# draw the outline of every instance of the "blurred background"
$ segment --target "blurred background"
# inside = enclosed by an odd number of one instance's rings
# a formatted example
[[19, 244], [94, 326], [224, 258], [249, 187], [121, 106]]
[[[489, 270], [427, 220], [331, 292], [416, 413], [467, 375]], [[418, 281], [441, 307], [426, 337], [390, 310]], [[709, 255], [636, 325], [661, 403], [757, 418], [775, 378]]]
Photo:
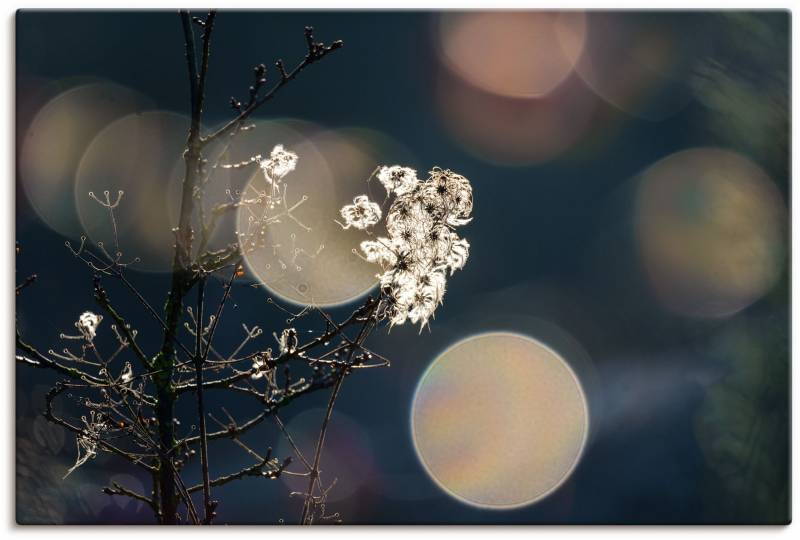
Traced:
[[[345, 314], [373, 284], [372, 273], [355, 271], [348, 257], [360, 236], [344, 235], [326, 218], [364, 189], [364, 181], [378, 164], [404, 164], [424, 172], [436, 165], [455, 170], [471, 180], [475, 197], [474, 221], [459, 231], [472, 245], [469, 263], [449, 280], [445, 301], [428, 331], [406, 326], [374, 333], [371, 348], [393, 359], [391, 369], [362, 371], [347, 380], [334, 415], [322, 470], [337, 481], [327, 508], [351, 523], [786, 523], [789, 517], [789, 234], [788, 73], [790, 16], [788, 12], [222, 12], [217, 18], [209, 74], [206, 121], [209, 129], [230, 119], [229, 97], [245, 100], [253, 66], [282, 58], [291, 66], [305, 54], [303, 26], [314, 25], [318, 40], [343, 39], [345, 48], [311, 67], [255, 115], [256, 127], [232, 151], [238, 161], [282, 143], [301, 156], [293, 182], [310, 195], [305, 217], [319, 222], [305, 250], [325, 243], [320, 260], [272, 282], [263, 260], [248, 260], [248, 278], [235, 287], [229, 325], [220, 328], [221, 350], [233, 349], [242, 339], [241, 321], [266, 329], [256, 347], [275, 347], [270, 332], [284, 328], [286, 315], [266, 302], [269, 295], [303, 303], [292, 291], [316, 290], [335, 314]], [[121, 246], [128, 259], [141, 258], [129, 277], [158, 306], [166, 291], [189, 102], [180, 19], [173, 12], [21, 12], [16, 18], [16, 193], [17, 281], [34, 272], [40, 279], [17, 299], [17, 323], [31, 344], [47, 351], [84, 311], [93, 308], [90, 273], [63, 245], [85, 233], [96, 243], [110, 233], [106, 214], [86, 195], [124, 189], [127, 193], [118, 212]], [[442, 351], [465, 338], [490, 331], [521, 333], [549, 346], [572, 368], [583, 390], [590, 422], [586, 445], [574, 471], [555, 492], [534, 504], [503, 511], [466, 505], [446, 493], [429, 477], [417, 456], [409, 422], [415, 390], [427, 369]], [[48, 373], [18, 367], [16, 371], [17, 518], [20, 523], [148, 523], [153, 517], [145, 505], [99, 492], [110, 479], [147, 492], [150, 480], [111, 457], [101, 455], [62, 480], [75, 458], [74, 438], [41, 418], [45, 393], [57, 378]], [[217, 490], [219, 523], [296, 523], [302, 502], [289, 496], [293, 482], [250, 478]], [[328, 395], [320, 392], [285, 409], [282, 416], [302, 447], [311, 448]], [[144, 350], [155, 351], [160, 335], [139, 305], [112, 287], [112, 298], [137, 322]], [[253, 445], [273, 444], [279, 457], [292, 452], [272, 423], [252, 435]], [[249, 464], [248, 455], [229, 443], [211, 447], [231, 471]], [[221, 200], [248, 179], [222, 175], [208, 195]], [[214, 242], [224, 242], [238, 224], [231, 218]], [[499, 375], [487, 356], [481, 375], [490, 381]], [[464, 465], [463, 476], [482, 474], [480, 461]], [[253, 404], [225, 403], [237, 415]]]

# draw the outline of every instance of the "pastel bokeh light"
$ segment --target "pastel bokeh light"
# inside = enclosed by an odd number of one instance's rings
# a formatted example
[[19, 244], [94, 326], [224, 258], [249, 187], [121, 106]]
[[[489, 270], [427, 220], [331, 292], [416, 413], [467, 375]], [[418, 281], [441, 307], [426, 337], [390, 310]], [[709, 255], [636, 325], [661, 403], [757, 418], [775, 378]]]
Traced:
[[84, 153], [77, 171], [74, 198], [79, 217], [88, 237], [95, 243], [101, 242], [113, 253], [113, 226], [107, 209], [89, 196], [90, 192], [103, 201], [107, 190], [112, 204], [121, 190], [125, 193], [115, 211], [116, 227], [119, 238], [119, 249], [123, 254], [123, 262], [137, 258], [141, 260], [134, 267], [144, 271], [166, 271], [171, 267], [174, 241], [172, 229], [176, 224], [169, 216], [178, 214], [170, 205], [178, 206], [181, 202], [170, 197], [169, 185], [181, 179], [182, 171], [175, 169], [175, 162], [182, 154], [190, 122], [185, 116], [165, 111], [150, 111], [129, 115], [114, 121], [97, 134]]
[[690, 88], [687, 81], [691, 74], [692, 62], [702, 54], [702, 40], [695, 34], [687, 37], [684, 30], [667, 16], [648, 17], [642, 14], [601, 12], [589, 12], [586, 16], [586, 40], [584, 51], [574, 68], [584, 82], [601, 98], [618, 109], [634, 116], [650, 120], [662, 120], [674, 114], [688, 104], [691, 99]]
[[582, 56], [587, 29], [585, 13], [577, 12], [531, 12], [448, 13], [439, 17], [436, 35], [441, 66], [435, 78], [435, 94], [438, 113], [451, 137], [471, 153], [491, 163], [513, 166], [540, 164], [562, 156], [582, 140], [590, 126], [597, 99], [575, 74], [575, 67]]
[[148, 102], [144, 96], [121, 85], [104, 81], [95, 81], [71, 87], [58, 94], [41, 107], [29, 126], [21, 143], [19, 170], [23, 189], [34, 210], [42, 221], [62, 235], [77, 238], [83, 231], [73, 201], [73, 194], [78, 166], [87, 147], [98, 133], [112, 121], [146, 107]]
[[[258, 129], [245, 137], [250, 141], [247, 148], [254, 153], [266, 154], [279, 141], [300, 156], [296, 169], [283, 178], [289, 208], [302, 201], [292, 213], [295, 219], [285, 218], [267, 229], [267, 247], [244, 254], [249, 272], [272, 293], [284, 300], [303, 305], [331, 306], [350, 302], [362, 296], [377, 284], [376, 267], [352, 252], [363, 239], [357, 230], [344, 230], [335, 220], [342, 220], [338, 212], [342, 206], [351, 202], [354, 196], [371, 191], [370, 197], [379, 202], [385, 195], [377, 182], [367, 182], [375, 169], [385, 159], [401, 159], [408, 154], [387, 137], [375, 131], [353, 128], [325, 130], [304, 122], [283, 120], [258, 123]], [[253, 217], [264, 213], [265, 205], [251, 206], [238, 210], [237, 231], [248, 231]], [[264, 190], [264, 176], [257, 170], [251, 173], [241, 192], [251, 200], [259, 189]]]
[[[327, 502], [343, 501], [353, 496], [370, 482], [375, 470], [376, 460], [369, 435], [355, 419], [336, 410], [326, 435], [325, 446], [320, 463], [320, 487], [324, 490], [335, 484], [334, 489], [330, 489], [326, 498]], [[285, 428], [291, 435], [294, 443], [308, 461], [312, 460], [325, 410], [320, 408], [313, 408], [301, 412], [288, 421]], [[290, 470], [302, 471], [303, 463], [285, 437], [281, 437], [276, 454], [282, 458], [291, 456], [294, 460]], [[281, 480], [293, 492], [305, 492], [308, 487], [308, 475], [287, 474], [281, 476]]]
[[518, 334], [495, 332], [470, 337], [450, 347], [433, 362], [421, 378], [414, 397], [411, 416], [412, 434], [418, 457], [429, 475], [446, 493], [467, 504], [489, 509], [512, 509], [535, 503], [553, 492], [569, 477], [579, 460], [587, 439], [589, 426], [588, 405], [580, 383], [567, 362], [554, 351], [537, 340]]
[[767, 292], [779, 277], [785, 255], [785, 229], [786, 209], [780, 192], [766, 173], [750, 160], [729, 150], [714, 148], [696, 148], [672, 154], [644, 171], [639, 189], [636, 219], [641, 256], [653, 289], [660, 300], [668, 309], [683, 315], [702, 317], [720, 317], [732, 315], [750, 305]]
[[509, 97], [541, 97], [551, 92], [568, 77], [582, 52], [586, 33], [585, 15], [580, 12], [527, 12], [446, 13], [439, 18], [439, 44], [442, 56], [447, 65], [470, 83], [489, 92]]

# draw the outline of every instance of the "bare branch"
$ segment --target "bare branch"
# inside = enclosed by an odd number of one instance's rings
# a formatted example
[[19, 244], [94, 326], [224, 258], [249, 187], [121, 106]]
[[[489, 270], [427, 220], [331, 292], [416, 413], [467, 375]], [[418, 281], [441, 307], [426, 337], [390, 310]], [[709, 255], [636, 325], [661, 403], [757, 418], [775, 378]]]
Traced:
[[308, 51], [304, 59], [288, 74], [283, 67], [283, 63], [279, 60], [277, 65], [281, 76], [280, 81], [262, 97], [255, 100], [234, 119], [211, 134], [201, 139], [201, 145], [205, 146], [231, 132], [235, 129], [254, 112], [277, 94], [279, 90], [291, 81], [308, 66], [343, 46], [343, 41], [335, 41], [328, 46], [314, 42], [312, 27], [306, 27], [305, 34], [308, 47]]
[[180, 14], [183, 28], [185, 44], [185, 52], [188, 70], [192, 116], [189, 138], [191, 140], [198, 136], [200, 125], [200, 118], [199, 114], [201, 102], [200, 95], [201, 91], [197, 68], [194, 31], [189, 12], [181, 9]]
[[[216, 503], [211, 502], [211, 497], [209, 477], [209, 467], [206, 423], [203, 393], [203, 365], [205, 357], [202, 353], [203, 320], [204, 316], [205, 278], [201, 278], [198, 285], [197, 300], [197, 322], [195, 356], [195, 385], [197, 401], [198, 419], [200, 433], [201, 465], [204, 507], [204, 513], [203, 524], [209, 524], [213, 520]], [[211, 337], [209, 337], [209, 344], [205, 352], [206, 356], [211, 345]]]
[[69, 367], [59, 363], [42, 354], [32, 346], [23, 341], [19, 331], [17, 331], [16, 346], [21, 350], [28, 354], [31, 358], [21, 355], [16, 355], [16, 361], [39, 368], [48, 368], [76, 380], [102, 385], [104, 385], [105, 381], [78, 369], [73, 367]]
[[203, 24], [202, 51], [200, 70], [198, 78], [197, 110], [195, 115], [198, 119], [202, 117], [203, 106], [205, 98], [205, 88], [209, 62], [210, 52], [211, 35], [214, 27], [214, 23], [216, 15], [216, 10], [212, 9], [209, 12]]
[[[271, 457], [272, 448], [269, 448], [264, 459], [261, 462], [245, 468], [237, 472], [211, 480], [211, 486], [215, 487], [223, 485], [246, 476], [259, 476], [269, 478], [277, 478], [291, 462], [291, 457], [288, 457], [281, 463]], [[203, 489], [203, 485], [199, 484], [186, 489], [190, 493]]]
[[21, 284], [17, 285], [15, 291], [16, 295], [20, 295], [21, 291], [35, 282], [37, 278], [37, 274], [33, 274], [25, 278], [25, 279]]
[[100, 283], [100, 279], [97, 275], [94, 280], [94, 290], [95, 298], [99, 306], [115, 321], [117, 329], [124, 337], [128, 345], [147, 370], [151, 370], [153, 367], [149, 359], [136, 342], [129, 325], [125, 320], [112, 306], [107, 293]]
[[[50, 421], [80, 436], [88, 436], [85, 430], [71, 424], [67, 421], [55, 415], [53, 408], [53, 402], [57, 396], [68, 388], [67, 384], [62, 382], [55, 385], [46, 396], [46, 408], [43, 415]], [[142, 458], [119, 448], [101, 438], [97, 438], [93, 441], [108, 451], [113, 453], [148, 471], [153, 472], [155, 468], [142, 461]]]
[[157, 512], [157, 508], [153, 500], [145, 496], [135, 492], [121, 485], [117, 482], [112, 482], [112, 486], [103, 488], [102, 492], [110, 496], [117, 495], [126, 496], [145, 503], [152, 509]]
[[[313, 492], [319, 477], [319, 465], [329, 422], [332, 415], [335, 402], [340, 392], [348, 368], [338, 368], [334, 386], [327, 407], [316, 446], [314, 460], [309, 475], [309, 486], [306, 494], [300, 524], [310, 524], [313, 516]], [[359, 332], [354, 344], [351, 346], [348, 357], [348, 364], [352, 359], [353, 355], [370, 331], [376, 321], [374, 315], [380, 303], [375, 303]]]

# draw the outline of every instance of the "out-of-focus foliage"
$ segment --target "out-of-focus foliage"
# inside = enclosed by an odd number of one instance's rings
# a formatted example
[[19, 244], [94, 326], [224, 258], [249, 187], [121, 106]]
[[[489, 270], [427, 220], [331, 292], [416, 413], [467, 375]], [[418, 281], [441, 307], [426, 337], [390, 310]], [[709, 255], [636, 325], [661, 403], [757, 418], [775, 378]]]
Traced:
[[[706, 484], [714, 489], [709, 495], [717, 512], [722, 511], [731, 522], [786, 523], [789, 519], [789, 375], [789, 340], [784, 328], [764, 319], [740, 316], [737, 321], [726, 328], [719, 341], [712, 346], [728, 365], [728, 373], [709, 388], [695, 423], [698, 440], [709, 465], [718, 477], [718, 481]], [[782, 287], [770, 298], [780, 305], [787, 291]], [[780, 310], [781, 306], [768, 301], [765, 309]]]
[[[728, 323], [720, 332], [720, 339], [712, 345], [713, 352], [722, 359], [727, 374], [710, 387], [696, 418], [697, 439], [717, 481], [707, 483], [710, 508], [714, 508], [715, 517], [737, 522], [785, 523], [790, 519], [789, 508], [789, 338], [784, 324], [788, 282], [785, 274], [768, 296]], [[788, 191], [789, 89], [789, 20], [784, 13], [731, 13], [710, 14], [715, 37], [712, 52], [698, 66], [693, 82], [697, 99], [707, 108], [707, 125], [721, 143], [745, 153], [765, 168], [784, 193]]]
[[706, 59], [698, 63], [692, 83], [698, 100], [709, 109], [708, 125], [714, 134], [733, 147], [745, 151], [770, 170], [783, 189], [788, 181], [784, 176], [788, 171], [788, 110], [789, 22], [783, 13], [755, 13], [731, 12], [712, 14], [710, 22], [715, 29], [712, 52]]

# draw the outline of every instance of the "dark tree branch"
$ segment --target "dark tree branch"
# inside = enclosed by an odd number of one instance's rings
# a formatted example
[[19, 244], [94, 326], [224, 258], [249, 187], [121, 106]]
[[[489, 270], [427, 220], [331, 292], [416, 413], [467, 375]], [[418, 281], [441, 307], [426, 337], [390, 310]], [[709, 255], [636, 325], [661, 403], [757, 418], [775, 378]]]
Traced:
[[[224, 307], [228, 300], [232, 289], [232, 284], [236, 277], [238, 269], [238, 262], [234, 267], [234, 269], [224, 287], [223, 296], [219, 304], [207, 338], [207, 345], [202, 357], [202, 363], [206, 360], [210, 351], [213, 339], [217, 328], [221, 319]], [[200, 345], [200, 341], [198, 341], [198, 348]]]
[[273, 98], [278, 92], [282, 88], [300, 74], [305, 68], [343, 46], [343, 42], [339, 40], [335, 41], [328, 46], [314, 42], [312, 27], [306, 27], [305, 33], [308, 49], [306, 56], [290, 73], [286, 72], [280, 59], [276, 64], [281, 77], [279, 82], [262, 97], [251, 101], [250, 105], [241, 112], [238, 116], [216, 131], [201, 139], [201, 144], [205, 146], [233, 131], [246, 119], [265, 103]]
[[[201, 466], [204, 503], [204, 513], [203, 524], [210, 524], [214, 514], [215, 504], [212, 505], [209, 478], [209, 468], [206, 421], [203, 394], [203, 366], [205, 358], [202, 353], [202, 346], [204, 311], [204, 302], [206, 278], [201, 278], [198, 285], [197, 300], [197, 314], [195, 360], [195, 386], [197, 401], [198, 419], [200, 434]], [[210, 342], [206, 351], [206, 355], [210, 346]]]
[[[43, 414], [46, 419], [53, 423], [61, 426], [79, 436], [88, 437], [89, 435], [85, 430], [72, 424], [60, 417], [56, 416], [53, 410], [53, 403], [56, 397], [63, 392], [70, 386], [60, 381], [51, 389], [46, 396], [46, 407]], [[92, 440], [105, 449], [150, 472], [154, 471], [155, 469], [143, 461], [141, 457], [121, 449], [106, 441], [101, 438], [93, 438]]]
[[20, 295], [21, 291], [35, 282], [37, 278], [37, 274], [33, 274], [27, 277], [26, 277], [24, 281], [20, 284], [16, 286], [15, 291], [16, 295]]
[[198, 271], [202, 272], [211, 273], [221, 269], [233, 263], [240, 255], [240, 247], [238, 243], [230, 243], [227, 247], [212, 251], [207, 251], [198, 258]]
[[194, 30], [189, 12], [181, 9], [180, 13], [184, 36], [185, 46], [185, 52], [189, 79], [191, 110], [192, 112], [189, 139], [190, 141], [196, 138], [200, 130], [201, 93], [200, 82], [197, 69], [197, 65]]
[[[145, 308], [161, 327], [164, 332], [168, 332], [169, 328], [167, 324], [133, 284], [126, 277], [121, 270], [118, 269], [111, 274], [117, 277]], [[193, 353], [182, 343], [178, 340], [176, 336], [174, 341], [189, 359], [193, 359]]]
[[104, 487], [102, 491], [106, 494], [111, 496], [116, 495], [126, 496], [145, 503], [154, 511], [158, 510], [153, 500], [143, 495], [124, 487], [117, 482], [112, 482], [112, 485], [108, 487]]
[[[369, 297], [366, 302], [352, 313], [346, 320], [337, 326], [333, 326], [309, 342], [290, 351], [286, 351], [274, 360], [275, 365], [281, 365], [295, 358], [302, 358], [305, 354], [314, 349], [322, 346], [339, 336], [345, 336], [343, 330], [362, 321], [364, 314], [369, 312], [377, 306], [377, 301]], [[247, 379], [252, 375], [251, 370], [234, 374], [228, 377], [202, 383], [204, 389], [224, 389], [237, 382]], [[194, 390], [194, 383], [186, 383], [175, 386], [175, 392], [179, 394]]]
[[[231, 424], [225, 429], [214, 432], [208, 434], [207, 439], [211, 440], [229, 438], [236, 438], [256, 427], [268, 416], [274, 412], [290, 404], [298, 398], [312, 393], [319, 390], [333, 386], [336, 380], [336, 376], [332, 373], [326, 373], [320, 376], [313, 377], [310, 382], [306, 385], [296, 389], [291, 389], [284, 393], [278, 399], [273, 399], [267, 402], [266, 407], [262, 412], [241, 425]], [[200, 436], [192, 436], [184, 439], [179, 442], [177, 446], [196, 444], [200, 441]]]
[[[258, 476], [270, 478], [277, 478], [281, 473], [291, 462], [291, 458], [287, 457], [282, 463], [273, 466], [271, 455], [272, 448], [269, 448], [264, 459], [261, 462], [226, 476], [219, 477], [211, 481], [211, 486], [216, 487], [221, 486], [235, 480], [248, 476]], [[190, 493], [203, 489], [203, 485], [199, 484], [186, 489]], [[265, 467], [270, 470], [264, 471]]]
[[312, 465], [306, 459], [286, 428], [283, 422], [275, 411], [272, 415], [279, 428], [297, 456], [298, 456], [303, 463], [307, 470], [310, 471], [313, 469]]
[[[160, 441], [164, 449], [172, 448], [174, 441], [173, 413], [176, 396], [174, 392], [172, 376], [175, 363], [175, 345], [179, 323], [183, 309], [184, 298], [194, 283], [194, 272], [190, 269], [193, 235], [191, 224], [195, 201], [195, 191], [201, 171], [202, 157], [200, 141], [200, 128], [202, 117], [202, 103], [210, 49], [210, 39], [215, 15], [209, 13], [210, 25], [206, 20], [203, 42], [203, 56], [200, 61], [202, 77], [198, 74], [194, 31], [189, 13], [183, 9], [180, 13], [184, 34], [191, 101], [191, 122], [184, 155], [185, 172], [183, 181], [170, 288], [165, 307], [164, 333], [161, 350], [154, 363], [157, 370], [158, 402], [157, 412]], [[162, 488], [161, 499], [163, 520], [168, 523], [174, 523], [176, 506], [174, 488], [176, 480], [173, 469], [162, 465], [160, 481]]]
[[98, 304], [114, 321], [121, 334], [122, 334], [133, 352], [147, 370], [152, 370], [153, 366], [149, 359], [136, 342], [129, 326], [125, 320], [112, 306], [107, 293], [101, 285], [99, 275], [94, 278], [94, 292], [95, 298]]
[[32, 346], [23, 341], [19, 332], [17, 329], [16, 340], [16, 346], [21, 350], [27, 353], [31, 358], [21, 355], [16, 355], [16, 361], [38, 368], [48, 368], [73, 379], [99, 385], [106, 385], [105, 381], [78, 369], [73, 367], [65, 366], [55, 361], [44, 355]]
[[[338, 368], [333, 389], [327, 407], [316, 446], [313, 463], [309, 475], [309, 485], [306, 494], [300, 524], [311, 524], [313, 505], [313, 491], [319, 477], [319, 467], [323, 448], [328, 426], [333, 412], [334, 405], [340, 392], [345, 377], [349, 368]], [[355, 352], [369, 333], [375, 322], [374, 315], [378, 305], [377, 301], [363, 324], [355, 341], [351, 346], [347, 360], [349, 364]]]
[[198, 82], [197, 110], [193, 116], [199, 119], [202, 115], [205, 97], [205, 90], [210, 54], [211, 35], [214, 27], [214, 23], [216, 15], [216, 10], [211, 9], [209, 12], [203, 24], [202, 49], [201, 61]]
[[[235, 438], [247, 432], [251, 429], [259, 425], [267, 417], [267, 412], [264, 411], [241, 425], [231, 424], [225, 429], [219, 431], [208, 433], [207, 438], [209, 440], [228, 438]], [[188, 437], [180, 441], [177, 446], [196, 444], [201, 441], [199, 434], [198, 436]]]

